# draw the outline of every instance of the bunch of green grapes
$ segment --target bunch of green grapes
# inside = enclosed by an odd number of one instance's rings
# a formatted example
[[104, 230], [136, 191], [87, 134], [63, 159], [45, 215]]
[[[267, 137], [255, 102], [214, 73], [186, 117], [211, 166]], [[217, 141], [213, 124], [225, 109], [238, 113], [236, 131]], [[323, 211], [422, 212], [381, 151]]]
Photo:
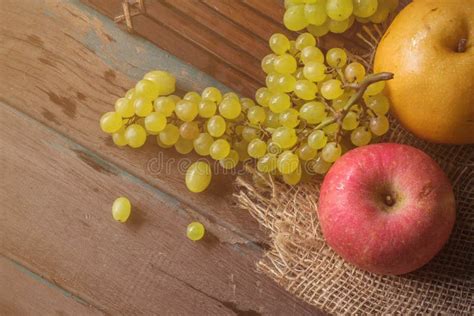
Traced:
[[363, 146], [387, 132], [389, 128], [389, 122], [386, 116], [389, 110], [389, 101], [383, 93], [385, 82], [393, 76], [389, 73], [367, 74], [364, 66], [356, 61], [351, 60], [344, 49], [332, 48], [324, 54], [316, 45], [317, 41], [311, 33], [302, 33], [293, 42], [281, 34], [274, 34], [269, 41], [270, 47], [273, 52], [262, 59], [262, 68], [266, 75], [266, 86], [257, 91], [255, 97], [258, 104], [247, 110], [248, 121], [244, 130], [252, 129], [251, 137], [244, 137], [244, 141], [248, 142], [248, 154], [257, 160], [257, 171], [280, 175], [287, 184], [297, 184], [305, 173], [325, 174], [333, 163], [347, 150], [355, 146]]
[[284, 24], [289, 30], [296, 31], [300, 31], [306, 28], [311, 33], [316, 36], [323, 36], [329, 32], [336, 33], [343, 33], [351, 27], [355, 20], [362, 23], [383, 23], [388, 17], [398, 6], [400, 0], [285, 0], [285, 6], [286, 10], [283, 20]]

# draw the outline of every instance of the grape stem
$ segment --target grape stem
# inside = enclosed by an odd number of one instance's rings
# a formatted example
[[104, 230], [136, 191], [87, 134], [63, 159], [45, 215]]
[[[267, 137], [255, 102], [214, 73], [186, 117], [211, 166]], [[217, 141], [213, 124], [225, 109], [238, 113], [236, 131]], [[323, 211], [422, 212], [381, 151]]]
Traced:
[[338, 122], [339, 125], [342, 125], [342, 121], [349, 111], [351, 107], [359, 101], [362, 97], [368, 86], [372, 84], [380, 81], [384, 81], [393, 79], [394, 75], [393, 73], [385, 72], [375, 74], [371, 74], [367, 76], [359, 83], [346, 84], [346, 87], [350, 87], [358, 90], [347, 102], [345, 106], [339, 111], [335, 117], [329, 118], [325, 120], [315, 127], [315, 129], [321, 129], [333, 123]]

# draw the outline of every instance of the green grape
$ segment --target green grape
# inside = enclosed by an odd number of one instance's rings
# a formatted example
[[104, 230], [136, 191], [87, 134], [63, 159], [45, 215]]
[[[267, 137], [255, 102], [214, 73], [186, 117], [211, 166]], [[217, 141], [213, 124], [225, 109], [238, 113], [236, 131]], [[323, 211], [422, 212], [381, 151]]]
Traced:
[[252, 106], [252, 107], [248, 109], [247, 116], [248, 121], [252, 124], [256, 125], [260, 124], [264, 122], [266, 118], [266, 113], [264, 108], [260, 106]]
[[295, 85], [294, 94], [295, 92], [296, 96], [304, 100], [311, 100], [315, 99], [318, 89], [317, 85], [312, 82], [308, 80], [298, 80]]
[[215, 87], [208, 87], [204, 89], [201, 94], [201, 99], [215, 103], [220, 103], [222, 100], [222, 95], [220, 91], [220, 90]]
[[155, 111], [163, 114], [167, 117], [171, 116], [175, 109], [176, 105], [176, 104], [173, 98], [169, 97], [158, 97], [154, 102], [154, 107]]
[[342, 82], [336, 79], [333, 79], [326, 81], [322, 84], [321, 89], [321, 94], [325, 99], [329, 100], [333, 100], [338, 98], [344, 93], [344, 89], [342, 87]]
[[173, 145], [178, 141], [180, 134], [179, 128], [176, 125], [172, 124], [167, 124], [165, 128], [160, 132], [159, 137], [162, 143], [169, 146]]
[[[196, 193], [203, 192], [209, 185], [211, 181], [212, 175], [211, 167], [207, 162], [201, 161], [197, 161], [190, 166], [186, 171], [185, 180], [186, 185], [189, 191]], [[188, 237], [193, 240], [197, 240], [201, 238], [204, 233], [203, 227], [200, 228], [201, 234], [193, 234], [198, 232], [193, 229], [194, 233], [191, 235], [193, 238], [190, 237], [190, 229], [188, 225]]]
[[256, 105], [254, 101], [252, 99], [248, 98], [241, 98], [240, 100], [242, 111], [246, 111], [252, 107]]
[[346, 66], [345, 70], [344, 71], [344, 75], [347, 81], [352, 83], [353, 82], [361, 82], [364, 78], [366, 74], [366, 72], [365, 67], [361, 64], [357, 62], [353, 62]]
[[263, 173], [269, 173], [274, 171], [277, 167], [277, 159], [275, 155], [270, 153], [265, 155], [257, 161], [257, 170]]
[[366, 24], [370, 22], [370, 19], [368, 18], [363, 18], [357, 17], [355, 18], [357, 22], [364, 24]]
[[141, 125], [137, 124], [130, 124], [125, 130], [125, 138], [127, 142], [128, 145], [133, 148], [138, 148], [144, 145], [147, 135], [145, 130]]
[[378, 4], [378, 0], [353, 0], [354, 10], [353, 9], [353, 14], [357, 17], [366, 18], [374, 14], [377, 10]]
[[300, 58], [301, 60], [305, 65], [310, 62], [324, 63], [324, 55], [320, 49], [316, 47], [312, 46], [309, 46], [304, 48], [301, 52]]
[[128, 90], [125, 95], [125, 98], [131, 100], [135, 98], [136, 97], [135, 94], [135, 88], [132, 88]]
[[224, 100], [230, 98], [234, 99], [239, 100], [239, 96], [234, 92], [228, 92], [224, 94], [222, 100]]
[[210, 149], [210, 147], [214, 141], [213, 137], [210, 134], [206, 133], [200, 133], [200, 134], [193, 142], [194, 149], [196, 153], [202, 156], [206, 156], [209, 155]]
[[293, 75], [296, 80], [295, 81], [292, 88], [293, 88], [292, 92], [294, 89], [294, 85], [295, 85], [297, 80], [302, 80], [307, 79], [304, 76], [304, 67], [299, 67], [295, 72]]
[[210, 135], [214, 137], [219, 137], [223, 135], [226, 130], [226, 124], [225, 119], [218, 115], [213, 115], [207, 122], [207, 129]]
[[100, 119], [100, 126], [102, 130], [103, 131], [110, 134], [118, 131], [123, 125], [123, 123], [122, 118], [120, 114], [116, 112], [108, 112], [104, 114], [103, 114]]
[[347, 19], [352, 15], [353, 9], [353, 1], [351, 0], [327, 0], [326, 3], [326, 12], [329, 17], [333, 20], [338, 21], [342, 21]]
[[[323, 130], [328, 136], [333, 136], [339, 131], [340, 127], [338, 123], [336, 122], [331, 124], [330, 124], [324, 127]], [[331, 116], [330, 118], [332, 118]]]
[[329, 30], [330, 32], [338, 34], [343, 33], [351, 27], [355, 20], [353, 16], [351, 16], [351, 17], [345, 20], [341, 21], [329, 20], [328, 25]]
[[239, 157], [239, 161], [245, 161], [250, 158], [247, 151], [248, 143], [247, 141], [243, 140], [235, 142], [234, 141], [233, 146], [234, 150], [238, 153]]
[[270, 49], [277, 55], [281, 55], [285, 53], [289, 50], [290, 46], [290, 42], [286, 36], [277, 32], [270, 37], [269, 42]]
[[272, 134], [272, 141], [283, 149], [287, 149], [292, 147], [296, 144], [297, 140], [297, 137], [296, 132], [294, 129], [286, 127], [278, 127]]
[[279, 121], [282, 126], [290, 128], [294, 128], [299, 125], [299, 112], [292, 108], [290, 108], [279, 114]]
[[308, 25], [308, 21], [306, 19], [304, 9], [305, 5], [296, 5], [290, 7], [285, 11], [283, 19], [283, 22], [286, 28], [292, 31], [299, 31], [303, 29]]
[[156, 133], [162, 131], [165, 127], [167, 123], [167, 120], [164, 114], [157, 112], [153, 112], [151, 113], [145, 117], [145, 121], [144, 122], [146, 130], [152, 133]]
[[200, 131], [199, 126], [197, 122], [191, 121], [193, 122], [185, 122], [181, 124], [179, 128], [180, 136], [185, 139], [189, 140], [193, 140], [197, 138], [200, 134]]
[[252, 127], [245, 126], [242, 131], [242, 137], [245, 141], [249, 142], [259, 137], [259, 133], [258, 130]]
[[314, 36], [310, 33], [301, 33], [297, 38], [295, 42], [295, 46], [297, 50], [301, 51], [302, 50], [306, 47], [314, 47], [316, 44], [316, 40]]
[[369, 85], [364, 93], [365, 96], [374, 96], [380, 93], [384, 90], [385, 86], [385, 81], [379, 81]]
[[341, 156], [342, 150], [340, 145], [334, 142], [328, 142], [325, 147], [322, 149], [321, 156], [324, 160], [331, 163], [335, 161]]
[[329, 31], [329, 24], [330, 20], [326, 20], [326, 22], [318, 26], [319, 25], [314, 25], [312, 24], [308, 25], [307, 30], [312, 34], [317, 37], [320, 37], [326, 35]]
[[308, 145], [314, 149], [317, 150], [322, 148], [326, 146], [328, 139], [323, 130], [314, 130], [308, 137]]
[[370, 119], [370, 128], [371, 132], [375, 135], [380, 136], [386, 133], [389, 129], [389, 122], [386, 116], [378, 116]]
[[321, 122], [325, 119], [327, 115], [324, 104], [320, 102], [313, 101], [311, 102], [306, 103], [300, 108], [299, 113], [300, 117], [305, 120], [310, 124], [316, 124]]
[[272, 91], [277, 91], [279, 90], [278, 81], [280, 74], [276, 73], [271, 73], [267, 75], [265, 81], [267, 88]]
[[199, 116], [205, 118], [209, 118], [215, 115], [217, 108], [216, 103], [207, 99], [202, 99], [200, 103], [199, 101], [198, 108], [198, 110]]
[[159, 95], [167, 95], [172, 94], [175, 90], [176, 81], [175, 77], [171, 74], [167, 72], [163, 71], [152, 71], [146, 74], [145, 73], [144, 79], [146, 79], [154, 82], [158, 87], [158, 91]]
[[352, 131], [352, 132], [350, 137], [353, 144], [358, 147], [366, 145], [370, 143], [372, 136], [371, 132], [365, 127], [361, 126]]
[[288, 54], [283, 54], [279, 56], [278, 56], [274, 59], [273, 66], [276, 72], [280, 73], [281, 74], [290, 74], [296, 71], [297, 67], [297, 63], [295, 58], [292, 55]]
[[125, 129], [122, 127], [116, 132], [112, 134], [112, 139], [115, 145], [119, 146], [120, 147], [126, 146], [128, 144], [125, 135]]
[[347, 61], [347, 55], [344, 49], [338, 48], [332, 48], [327, 52], [326, 56], [326, 60], [329, 66], [333, 67], [334, 68], [341, 68], [345, 66]]
[[368, 107], [378, 115], [381, 116], [385, 115], [389, 110], [389, 103], [388, 99], [385, 95], [381, 94], [376, 94], [378, 95], [368, 97], [366, 102]]
[[387, 5], [386, 6], [384, 2], [380, 2], [379, 0], [379, 4], [377, 9], [375, 13], [369, 17], [370, 22], [378, 24], [384, 22], [388, 17], [390, 13], [390, 11]]
[[283, 174], [290, 174], [294, 172], [300, 165], [300, 161], [297, 155], [292, 152], [288, 150], [282, 153], [278, 156], [277, 163], [277, 169]]
[[304, 11], [306, 19], [311, 25], [314, 25], [319, 26], [325, 23], [328, 17], [327, 16], [326, 10], [325, 5], [326, 7], [326, 3], [324, 0], [322, 1], [318, 1], [315, 3], [307, 3], [304, 8]]
[[339, 111], [339, 110], [343, 109], [347, 102], [347, 100], [342, 97], [340, 97], [338, 98], [333, 100], [331, 105], [332, 107], [335, 111]]
[[127, 118], [132, 117], [135, 113], [134, 107], [133, 105], [133, 101], [126, 98], [119, 98], [115, 103], [114, 107], [116, 112], [122, 116], [123, 118]]
[[263, 71], [267, 74], [271, 73], [275, 71], [274, 66], [274, 61], [277, 56], [278, 55], [273, 54], [269, 54], [264, 57], [261, 62], [261, 67]]
[[305, 3], [305, 0], [285, 0], [284, 3], [284, 5], [285, 9], [286, 9], [292, 6]]
[[166, 149], [173, 147], [173, 145], [166, 145], [163, 143], [162, 142], [160, 139], [159, 135], [157, 135], [156, 140], [157, 143], [159, 147]]
[[275, 93], [270, 99], [268, 103], [270, 110], [274, 112], [275, 113], [280, 113], [284, 111], [289, 108], [290, 108], [291, 104], [291, 102], [290, 98], [287, 94], [279, 92], [280, 93]]
[[317, 149], [315, 149], [308, 144], [306, 143], [304, 143], [298, 148], [297, 153], [300, 159], [304, 161], [308, 161], [313, 159], [316, 157], [317, 153]]
[[210, 147], [210, 157], [216, 160], [220, 160], [223, 159], [229, 155], [230, 151], [230, 145], [227, 140], [221, 139], [219, 139], [214, 141]]
[[270, 140], [270, 141], [267, 142], [267, 152], [271, 154], [277, 155], [281, 153], [282, 151], [282, 149], [280, 145]]
[[226, 98], [228, 99], [223, 99], [218, 108], [220, 115], [225, 118], [231, 120], [237, 118], [241, 112], [241, 106], [240, 101], [239, 99], [231, 98]]
[[359, 115], [356, 113], [352, 111], [351, 111], [347, 113], [342, 122], [342, 128], [345, 130], [353, 130], [359, 126]]
[[288, 51], [291, 55], [296, 56], [299, 51], [296, 47], [296, 41], [292, 40], [290, 40], [290, 47]]
[[266, 114], [266, 119], [264, 123], [265, 126], [268, 127], [272, 128], [276, 128], [280, 126], [279, 118], [279, 114], [277, 113], [272, 112], [271, 109], [269, 112], [267, 109]]
[[193, 149], [193, 141], [188, 139], [183, 139], [185, 138], [180, 137], [176, 143], [174, 145], [175, 150], [179, 153], [184, 155], [185, 154], [189, 154]]
[[265, 107], [266, 106], [268, 106], [268, 103], [272, 95], [272, 94], [267, 88], [263, 87], [261, 88], [260, 88], [256, 91], [255, 98], [258, 104], [259, 104]]
[[289, 74], [283, 74], [279, 76], [277, 81], [277, 85], [279, 92], [283, 92], [288, 93], [293, 91], [296, 83], [296, 79], [293, 75]]
[[134, 110], [136, 115], [142, 117], [144, 117], [150, 114], [153, 110], [153, 105], [150, 100], [143, 97], [140, 97], [134, 100]]
[[205, 229], [203, 225], [201, 223], [197, 222], [192, 222], [187, 226], [187, 230], [186, 232], [187, 238], [193, 241], [197, 241], [203, 238], [205, 234]]
[[191, 92], [187, 92], [183, 97], [183, 100], [186, 100], [191, 102], [197, 104], [201, 101], [202, 98], [200, 94], [194, 91], [189, 91]]
[[318, 82], [323, 81], [326, 77], [326, 67], [323, 63], [311, 61], [311, 62], [306, 63], [303, 69], [303, 73], [306, 79], [307, 79], [313, 82]]
[[143, 79], [139, 81], [138, 81], [135, 87], [134, 95], [150, 100], [152, 100], [156, 99], [159, 95], [159, 88], [157, 84], [150, 80]]
[[170, 98], [175, 104], [178, 102], [182, 100], [182, 98], [176, 95], [170, 95], [166, 97]]
[[332, 163], [326, 161], [320, 156], [317, 157], [315, 161], [313, 165], [312, 164], [312, 169], [315, 173], [320, 174], [322, 175], [327, 173], [327, 172], [330, 168], [332, 164]]
[[178, 118], [183, 121], [187, 122], [191, 121], [195, 119], [199, 112], [197, 103], [196, 103], [192, 101], [186, 100], [182, 100], [177, 102], [176, 105], [175, 112]]
[[219, 164], [220, 164], [222, 168], [227, 169], [232, 169], [236, 167], [238, 165], [239, 159], [240, 158], [238, 152], [235, 150], [230, 150], [230, 151], [227, 157], [223, 159], [219, 160]]
[[129, 200], [125, 197], [119, 197], [113, 202], [112, 209], [112, 215], [114, 219], [115, 220], [123, 223], [126, 222], [129, 217], [131, 213], [131, 204]]
[[259, 158], [263, 157], [266, 153], [267, 149], [267, 144], [263, 141], [259, 139], [253, 139], [248, 145], [247, 151], [250, 157], [255, 158]]
[[294, 185], [298, 184], [301, 180], [302, 176], [302, 170], [300, 166], [295, 170], [295, 171], [289, 174], [283, 174], [282, 178], [285, 183], [289, 185]]

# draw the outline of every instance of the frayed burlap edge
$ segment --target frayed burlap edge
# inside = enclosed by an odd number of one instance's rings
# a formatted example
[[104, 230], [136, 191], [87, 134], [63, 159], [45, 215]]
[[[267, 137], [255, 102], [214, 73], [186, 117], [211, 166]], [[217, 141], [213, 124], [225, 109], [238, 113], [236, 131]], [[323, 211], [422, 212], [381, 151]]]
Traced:
[[295, 187], [291, 187], [263, 176], [257, 181], [249, 177], [238, 177], [236, 199], [239, 206], [247, 211], [269, 232], [270, 248], [257, 264], [258, 269], [267, 275], [291, 293], [326, 312], [338, 314], [424, 314], [473, 315], [474, 237], [474, 146], [448, 146], [429, 144], [416, 138], [392, 121], [392, 129], [385, 141], [408, 144], [420, 148], [432, 156], [446, 172], [452, 181], [457, 201], [457, 218], [454, 231], [447, 245], [430, 263], [418, 271], [402, 276], [384, 276], [368, 273], [352, 266], [344, 261], [325, 244], [319, 225], [317, 215], [317, 204], [321, 179], [315, 179]]
[[[395, 120], [391, 119], [391, 130], [382, 141], [406, 144], [420, 148], [436, 160], [448, 175], [453, 185], [457, 202], [457, 214], [456, 225], [448, 243], [441, 252], [426, 266], [412, 273], [401, 276], [382, 276], [363, 271], [342, 260], [324, 241], [317, 218], [317, 204], [322, 178], [315, 178], [309, 182], [293, 187], [263, 176], [257, 179], [248, 176], [238, 177], [237, 182], [236, 201], [239, 206], [249, 212], [269, 234], [269, 249], [257, 264], [257, 268], [294, 295], [328, 313], [341, 314], [400, 314], [404, 315], [421, 314], [474, 315], [474, 146], [451, 146], [431, 144], [417, 138], [402, 128]], [[354, 52], [370, 67], [376, 45], [369, 43], [376, 39], [372, 34], [380, 38], [381, 32], [377, 29], [373, 32], [365, 27], [358, 35], [368, 39], [367, 43], [370, 47], [368, 52]], [[405, 6], [409, 1], [401, 1]]]

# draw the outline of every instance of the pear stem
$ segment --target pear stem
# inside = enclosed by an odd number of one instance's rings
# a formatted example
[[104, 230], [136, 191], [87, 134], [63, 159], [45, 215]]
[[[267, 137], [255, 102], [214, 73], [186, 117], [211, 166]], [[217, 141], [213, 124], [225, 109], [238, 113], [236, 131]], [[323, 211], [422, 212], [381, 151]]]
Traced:
[[457, 50], [457, 52], [462, 53], [466, 51], [467, 49], [467, 39], [465, 38], [461, 38], [458, 43]]

